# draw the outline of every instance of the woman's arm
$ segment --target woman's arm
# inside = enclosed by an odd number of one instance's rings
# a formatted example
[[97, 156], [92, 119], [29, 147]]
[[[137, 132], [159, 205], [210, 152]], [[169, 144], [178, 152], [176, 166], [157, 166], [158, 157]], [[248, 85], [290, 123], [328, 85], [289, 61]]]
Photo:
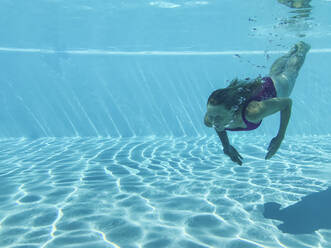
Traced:
[[221, 131], [217, 131], [215, 128], [215, 130], [219, 137], [222, 143], [224, 149], [229, 147], [230, 145], [229, 140], [227, 134], [225, 130]]
[[265, 158], [268, 159], [272, 157], [277, 151], [285, 135], [286, 130], [290, 117], [291, 113], [292, 101], [290, 98], [272, 98], [267, 100], [258, 102], [259, 101], [252, 101], [248, 106], [245, 113], [247, 120], [255, 122], [261, 120], [265, 117], [273, 114], [279, 111], [281, 112], [280, 119], [280, 124], [278, 132], [276, 137], [272, 139], [272, 140], [268, 148], [268, 152]]
[[215, 129], [222, 143], [223, 147], [223, 152], [231, 158], [231, 160], [239, 164], [240, 165], [242, 165], [242, 160], [243, 158], [238, 152], [231, 144], [230, 146], [229, 140], [227, 134], [225, 130], [221, 131], [218, 131]]
[[284, 138], [288, 123], [291, 115], [292, 101], [290, 98], [286, 98], [286, 102], [285, 100], [284, 103], [285, 107], [282, 109], [281, 110], [280, 125], [279, 130], [277, 136], [283, 139]]
[[253, 101], [247, 106], [245, 115], [247, 120], [254, 122], [258, 122], [262, 120], [264, 118], [275, 113], [280, 111], [281, 113], [280, 125], [279, 130], [277, 136], [280, 138], [284, 138], [286, 130], [290, 117], [291, 113], [292, 101], [290, 98], [272, 98], [267, 100], [261, 101]]

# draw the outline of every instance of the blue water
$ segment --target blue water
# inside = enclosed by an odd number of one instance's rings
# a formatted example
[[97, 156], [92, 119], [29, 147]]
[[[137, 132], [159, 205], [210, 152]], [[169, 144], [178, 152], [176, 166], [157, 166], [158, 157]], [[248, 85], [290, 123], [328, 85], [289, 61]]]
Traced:
[[[289, 248], [331, 248], [331, 168], [330, 95], [331, 29], [329, 16], [331, 5], [329, 0], [311, 0], [312, 10], [294, 10], [275, 1], [242, 0], [206, 1], [128, 1], [48, 0], [22, 1], [2, 0], [0, 4], [0, 193], [0, 247], [21, 248], [35, 247], [148, 248], [193, 248], [197, 247], [232, 248], [284, 247]], [[293, 101], [292, 114], [285, 139], [276, 155], [270, 161], [263, 160], [270, 140], [276, 135], [279, 125], [279, 114], [266, 118], [258, 129], [247, 133], [229, 133], [230, 141], [244, 158], [242, 167], [233, 163], [223, 153], [220, 141], [214, 131], [204, 126], [203, 121], [208, 95], [214, 90], [226, 86], [234, 77], [243, 78], [267, 75], [272, 62], [287, 51], [297, 40], [303, 40], [312, 46], [299, 75], [291, 97]]]
[[[326, 170], [330, 159], [329, 150], [330, 136], [301, 138], [299, 145], [296, 138], [288, 138], [275, 158], [267, 162], [263, 158], [265, 152], [266, 140], [262, 137], [255, 139], [254, 144], [248, 144], [255, 137], [251, 136], [235, 142], [245, 159], [245, 166], [236, 166], [220, 153], [219, 141], [214, 137], [170, 138], [145, 137], [135, 138], [44, 138], [36, 140], [22, 139], [9, 139], [1, 143], [1, 210], [0, 215], [1, 221], [0, 238], [2, 247], [271, 247], [330, 247], [331, 239], [330, 221], [330, 190], [317, 203], [314, 199], [306, 201], [302, 198], [316, 192], [322, 193], [328, 188], [331, 169]], [[280, 216], [284, 222], [264, 217], [264, 204], [272, 202], [279, 204], [285, 209], [292, 206], [294, 213]], [[304, 205], [298, 211], [295, 204]], [[271, 211], [277, 219], [277, 212]], [[302, 213], [297, 213], [303, 208]]]

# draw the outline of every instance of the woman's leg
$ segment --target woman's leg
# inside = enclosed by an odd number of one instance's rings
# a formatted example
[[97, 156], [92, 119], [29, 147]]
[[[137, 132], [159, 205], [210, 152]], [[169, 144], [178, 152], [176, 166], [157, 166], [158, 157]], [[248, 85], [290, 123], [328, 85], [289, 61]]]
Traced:
[[295, 84], [296, 79], [299, 71], [304, 62], [306, 55], [310, 48], [310, 45], [301, 41], [294, 45], [294, 47], [285, 55], [277, 59], [273, 64], [270, 70], [270, 76], [274, 82], [278, 97], [288, 97], [291, 93]]

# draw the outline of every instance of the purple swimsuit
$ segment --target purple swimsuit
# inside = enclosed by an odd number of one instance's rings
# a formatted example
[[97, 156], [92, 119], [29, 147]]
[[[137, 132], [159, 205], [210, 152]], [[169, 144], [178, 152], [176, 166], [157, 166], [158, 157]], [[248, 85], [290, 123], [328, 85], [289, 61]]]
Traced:
[[247, 127], [245, 128], [236, 128], [232, 129], [228, 128], [225, 128], [225, 130], [230, 131], [248, 131], [253, 130], [259, 127], [262, 121], [262, 120], [258, 123], [253, 123], [248, 121], [245, 117], [245, 111], [248, 105], [251, 101], [261, 101], [276, 97], [277, 93], [273, 82], [271, 78], [269, 77], [264, 77], [261, 82], [263, 83], [262, 88], [258, 93], [247, 101], [242, 110], [242, 118], [245, 123]]

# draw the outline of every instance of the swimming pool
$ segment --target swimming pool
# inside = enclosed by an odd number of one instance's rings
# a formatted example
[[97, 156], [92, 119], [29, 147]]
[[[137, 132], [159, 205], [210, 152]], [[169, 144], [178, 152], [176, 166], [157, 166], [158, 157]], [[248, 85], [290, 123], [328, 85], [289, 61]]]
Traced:
[[[329, 86], [330, 36], [329, 11], [331, 1], [311, 1], [312, 9], [297, 11], [275, 1], [264, 2], [256, 1], [143, 1], [115, 3], [111, 1], [81, 1], [68, 2], [57, 0], [26, 2], [16, 2], [4, 0], [0, 9], [0, 63], [2, 68], [0, 90], [1, 99], [0, 126], [0, 247], [142, 247], [146, 248], [173, 247], [290, 247], [331, 247], [330, 182], [330, 139], [329, 116], [331, 87]], [[234, 165], [223, 153], [220, 141], [213, 131], [204, 126], [203, 121], [207, 98], [213, 90], [226, 86], [231, 79], [266, 75], [273, 61], [288, 50], [297, 40], [306, 40], [312, 47], [301, 70], [292, 96], [293, 102], [292, 114], [286, 137], [279, 151], [271, 160], [265, 161], [266, 148], [279, 127], [279, 115], [265, 119], [259, 129], [245, 133], [229, 133], [230, 140], [244, 158], [243, 166]]]

